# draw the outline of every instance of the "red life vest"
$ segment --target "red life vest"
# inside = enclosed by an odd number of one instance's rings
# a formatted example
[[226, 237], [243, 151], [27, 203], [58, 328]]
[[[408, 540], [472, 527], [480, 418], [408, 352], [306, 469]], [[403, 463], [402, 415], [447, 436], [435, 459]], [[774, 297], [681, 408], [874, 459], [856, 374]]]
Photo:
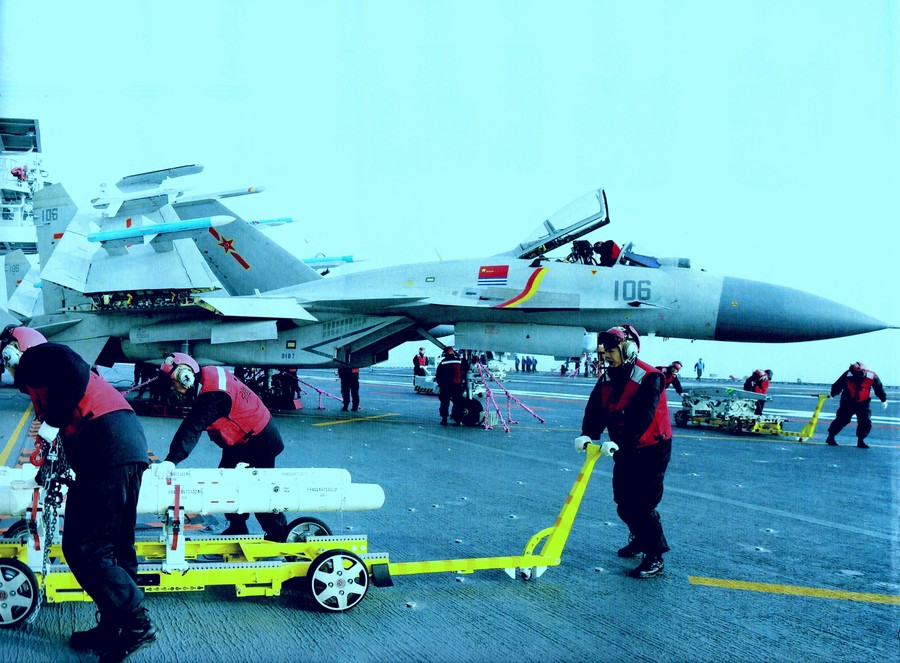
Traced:
[[[635, 363], [631, 376], [618, 399], [614, 402], [609, 402], [613, 389], [612, 383], [607, 380], [601, 381], [601, 404], [611, 416], [624, 410], [637, 392], [642, 382], [648, 375], [661, 372], [652, 366], [638, 359]], [[668, 411], [667, 400], [663, 391], [660, 396], [653, 419], [647, 429], [639, 439], [637, 447], [643, 447], [655, 444], [662, 440], [672, 438], [671, 424]], [[621, 426], [622, 418], [610, 416], [609, 434], [611, 440], [615, 441], [619, 436], [618, 426]]]
[[855, 402], [862, 403], [870, 399], [870, 394], [876, 375], [873, 371], [866, 370], [863, 379], [859, 381], [854, 373], [848, 371], [845, 376], [845, 383], [848, 393]]
[[242, 383], [231, 373], [223, 368], [215, 366], [208, 366], [201, 369], [200, 376], [200, 394], [219, 391], [226, 393], [231, 397], [232, 404], [230, 413], [212, 423], [206, 430], [215, 441], [220, 441], [229, 446], [246, 443], [252, 436], [261, 432], [271, 420], [270, 413], [261, 400], [251, 389]]
[[462, 380], [462, 361], [458, 358], [454, 356], [443, 359], [437, 368], [442, 369], [437, 371], [436, 379], [439, 384], [443, 382], [455, 384], [461, 384]]
[[671, 385], [677, 376], [677, 374], [673, 372], [670, 372], [669, 367], [665, 367], [657, 366], [656, 369], [662, 373], [665, 379], [665, 388]]
[[[85, 394], [76, 406], [71, 421], [61, 428], [59, 435], [63, 438], [74, 437], [81, 429], [82, 423], [115, 411], [132, 409], [122, 394], [104, 379], [95, 373], [91, 371]], [[36, 418], [43, 421], [47, 407], [47, 389], [26, 387], [34, 407]]]

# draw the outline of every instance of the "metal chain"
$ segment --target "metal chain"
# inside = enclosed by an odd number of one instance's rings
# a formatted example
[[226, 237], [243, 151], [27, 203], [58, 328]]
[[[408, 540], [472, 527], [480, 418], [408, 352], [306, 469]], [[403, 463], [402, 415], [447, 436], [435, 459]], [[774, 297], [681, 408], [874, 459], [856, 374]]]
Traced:
[[58, 437], [53, 442], [46, 445], [47, 453], [40, 471], [44, 474], [44, 498], [43, 502], [44, 524], [42, 571], [39, 594], [34, 612], [27, 619], [27, 623], [33, 623], [43, 604], [46, 594], [45, 589], [50, 558], [50, 548], [56, 533], [58, 521], [58, 510], [63, 501], [62, 486], [71, 483], [70, 469], [61, 443]]

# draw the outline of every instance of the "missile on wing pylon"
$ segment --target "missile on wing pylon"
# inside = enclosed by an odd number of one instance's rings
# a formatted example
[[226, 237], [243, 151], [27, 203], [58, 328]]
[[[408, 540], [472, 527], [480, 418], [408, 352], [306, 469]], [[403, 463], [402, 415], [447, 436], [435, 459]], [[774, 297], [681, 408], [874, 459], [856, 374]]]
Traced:
[[[188, 513], [206, 514], [213, 513], [328, 512], [373, 510], [382, 507], [385, 497], [383, 489], [378, 484], [353, 484], [348, 470], [325, 468], [251, 468], [243, 466], [233, 469], [176, 469], [169, 478], [157, 478], [150, 469], [144, 473], [138, 504], [137, 513], [163, 515], [176, 503], [176, 487], [178, 487], [178, 503]], [[22, 518], [33, 504], [36, 468], [28, 466], [19, 468], [0, 468], [0, 513]], [[64, 513], [64, 502], [58, 513]]]

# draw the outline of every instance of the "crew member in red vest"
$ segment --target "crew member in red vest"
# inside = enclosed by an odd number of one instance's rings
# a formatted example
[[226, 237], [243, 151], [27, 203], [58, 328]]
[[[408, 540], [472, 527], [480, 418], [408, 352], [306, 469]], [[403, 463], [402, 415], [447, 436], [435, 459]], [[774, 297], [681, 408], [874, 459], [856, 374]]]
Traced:
[[640, 339], [632, 325], [621, 325], [598, 335], [598, 351], [607, 368], [593, 389], [586, 407], [582, 424], [582, 436], [576, 439], [576, 448], [582, 451], [588, 442], [598, 439], [605, 429], [618, 448], [614, 453], [613, 495], [619, 517], [629, 528], [630, 536], [627, 545], [617, 551], [619, 556], [629, 558], [644, 554], [641, 563], [627, 574], [634, 578], [644, 579], [659, 575], [664, 570], [663, 555], [669, 548], [656, 507], [661, 501], [665, 471], [670, 461], [672, 434], [666, 398], [664, 397], [665, 379], [660, 371], [638, 358]]
[[665, 388], [671, 385], [679, 396], [683, 394], [683, 389], [679, 379], [678, 374], [682, 367], [682, 363], [678, 361], [674, 361], [667, 367], [658, 366], [655, 368], [663, 373], [665, 380]]
[[352, 402], [352, 411], [358, 411], [359, 407], [359, 368], [352, 368], [348, 366], [342, 366], [338, 368], [338, 374], [340, 381], [342, 398], [343, 404], [342, 411], [347, 411]]
[[864, 449], [870, 448], [864, 441], [872, 427], [870, 407], [872, 390], [878, 399], [882, 401], [882, 407], [887, 409], [887, 397], [882, 382], [876, 373], [867, 369], [862, 362], [856, 362], [833, 383], [830, 394], [833, 397], [840, 393], [841, 397], [836, 415], [828, 430], [827, 445], [837, 446], [836, 437], [855, 415], [857, 419], [857, 447]]
[[[451, 346], [446, 346], [443, 351], [443, 358], [436, 368], [435, 380], [439, 388], [439, 414], [441, 418], [440, 425], [447, 427], [451, 402], [455, 411], [462, 406], [465, 374], [468, 369], [464, 362], [456, 353], [455, 349]], [[461, 425], [458, 420], [455, 425]]]
[[[187, 354], [176, 352], [168, 356], [161, 365], [161, 371], [170, 377], [173, 389], [182, 395], [194, 390], [197, 394], [190, 411], [176, 431], [165, 460], [152, 468], [157, 476], [165, 476], [171, 473], [175, 465], [187, 458], [197, 444], [204, 429], [213, 442], [223, 450], [218, 468], [235, 468], [239, 462], [257, 468], [274, 468], [276, 458], [284, 448], [283, 441], [269, 411], [258, 396], [229, 371], [220, 366], [208, 366], [201, 369], [196, 361]], [[269, 540], [283, 541], [287, 522], [283, 513], [255, 513], [256, 517]], [[221, 534], [227, 536], [248, 534], [247, 522], [248, 514], [225, 514], [230, 524]]]
[[64, 458], [76, 475], [68, 488], [61, 550], [75, 578], [96, 604], [99, 616], [96, 627], [71, 633], [70, 644], [76, 650], [96, 650], [102, 658], [117, 661], [156, 639], [158, 629], [154, 626], [143, 602], [143, 592], [137, 584], [137, 559], [134, 546], [137, 505], [143, 474], [148, 465], [147, 445], [141, 424], [122, 394], [92, 370], [82, 358], [66, 345], [47, 342], [42, 334], [30, 328], [10, 325], [0, 335], [0, 354], [5, 367], [13, 377], [16, 388], [30, 396], [36, 419], [42, 422], [37, 435], [48, 445], [59, 437]]
[[[768, 391], [773, 373], [768, 369], [765, 370], [757, 369], [748, 377], [743, 386], [744, 391], [765, 395]], [[762, 414], [766, 400], [759, 400], [756, 403], [755, 412], [758, 416]]]
[[427, 358], [424, 347], [420, 347], [417, 354], [413, 356], [414, 376], [426, 376]]

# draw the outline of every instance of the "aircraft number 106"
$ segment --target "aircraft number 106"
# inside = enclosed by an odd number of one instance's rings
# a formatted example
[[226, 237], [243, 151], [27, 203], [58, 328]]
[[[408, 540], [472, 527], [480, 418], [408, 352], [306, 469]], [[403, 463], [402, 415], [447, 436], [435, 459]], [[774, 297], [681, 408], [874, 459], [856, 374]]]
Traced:
[[623, 281], [616, 281], [614, 285], [614, 299], [617, 301], [621, 300], [626, 301], [649, 301], [651, 298], [651, 284], [650, 280], [625, 280]]

